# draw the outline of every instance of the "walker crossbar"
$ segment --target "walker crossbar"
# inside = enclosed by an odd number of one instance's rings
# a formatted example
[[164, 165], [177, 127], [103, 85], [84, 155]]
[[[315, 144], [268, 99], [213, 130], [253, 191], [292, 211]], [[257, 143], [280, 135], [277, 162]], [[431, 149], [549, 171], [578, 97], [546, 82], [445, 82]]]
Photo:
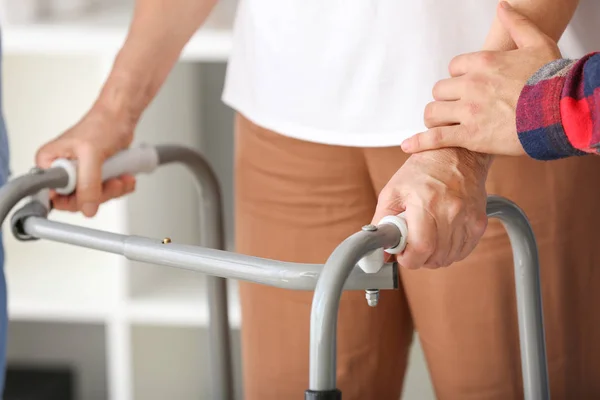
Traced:
[[[50, 207], [47, 189], [73, 190], [76, 180], [76, 168], [63, 160], [56, 167], [18, 177], [0, 189], [0, 222], [4, 220], [12, 208], [25, 196], [33, 196], [27, 204], [12, 215], [12, 227], [14, 235], [21, 240], [45, 239], [123, 255], [130, 259], [155, 264], [188, 269], [208, 275], [211, 354], [215, 399], [233, 399], [231, 358], [225, 278], [237, 279], [289, 289], [314, 290], [310, 326], [310, 372], [309, 389], [305, 393], [305, 399], [341, 400], [341, 393], [336, 386], [336, 325], [340, 298], [343, 290], [394, 289], [398, 287], [397, 265], [387, 264], [378, 273], [365, 273], [356, 265], [360, 259], [373, 250], [394, 247], [401, 241], [400, 229], [391, 224], [382, 224], [375, 228], [361, 231], [351, 236], [336, 248], [324, 265], [287, 263], [242, 255], [223, 251], [223, 224], [219, 186], [212, 169], [200, 154], [188, 148], [176, 146], [159, 146], [130, 149], [108, 159], [103, 168], [103, 179], [126, 174], [150, 173], [159, 165], [176, 162], [186, 165], [198, 180], [201, 196], [201, 246], [182, 245], [154, 239], [112, 233], [51, 221], [47, 217]], [[549, 400], [537, 248], [532, 230], [523, 212], [515, 204], [505, 199], [492, 196], [488, 198], [488, 216], [501, 219], [508, 232], [513, 250], [525, 400]]]
[[[242, 255], [225, 251], [172, 243], [165, 244], [160, 240], [117, 234], [51, 221], [44, 218], [31, 216], [25, 219], [23, 226], [24, 232], [34, 237], [122, 255], [131, 260], [185, 269], [220, 277], [246, 281], [293, 290], [314, 290], [320, 273], [323, 268], [323, 264], [306, 264], [283, 262]], [[367, 274], [357, 266], [352, 269], [349, 277], [344, 283], [345, 290], [388, 289], [398, 289], [398, 279], [395, 266], [391, 263], [384, 266], [377, 274]], [[376, 247], [380, 241], [364, 235], [363, 241], [369, 241]], [[390, 236], [394, 234], [390, 226]]]

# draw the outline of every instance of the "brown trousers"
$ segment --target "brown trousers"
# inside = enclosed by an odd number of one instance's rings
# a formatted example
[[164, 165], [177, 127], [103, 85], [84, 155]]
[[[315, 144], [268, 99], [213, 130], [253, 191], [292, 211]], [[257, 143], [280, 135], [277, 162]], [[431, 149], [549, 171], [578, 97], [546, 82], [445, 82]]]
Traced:
[[[522, 398], [522, 387], [512, 259], [508, 238], [500, 224], [492, 220], [476, 250], [464, 261], [440, 270], [401, 270], [402, 289], [382, 292], [378, 307], [368, 308], [362, 292], [345, 292], [341, 304], [338, 329], [338, 385], [345, 399], [399, 400], [413, 331], [418, 331], [438, 399], [510, 400]], [[379, 192], [407, 157], [399, 148], [356, 148], [316, 144], [292, 139], [256, 126], [241, 116], [236, 121], [236, 242], [239, 253], [287, 261], [323, 263], [338, 243], [371, 221]], [[525, 158], [497, 158], [488, 177], [488, 193], [506, 196], [524, 208], [535, 230], [539, 246], [551, 392], [553, 399], [600, 399], [600, 312], [594, 309], [600, 304], [600, 250], [596, 230], [600, 225], [600, 159], [591, 156], [546, 163]], [[246, 283], [240, 285], [243, 323], [242, 335], [245, 400], [301, 399], [308, 386], [309, 322], [312, 293], [289, 291]]]

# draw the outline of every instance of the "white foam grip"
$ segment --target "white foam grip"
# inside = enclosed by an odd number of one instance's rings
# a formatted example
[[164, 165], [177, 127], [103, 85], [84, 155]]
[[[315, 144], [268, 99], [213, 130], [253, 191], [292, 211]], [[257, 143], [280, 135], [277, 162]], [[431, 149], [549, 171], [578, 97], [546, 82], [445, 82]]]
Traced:
[[68, 181], [67, 185], [61, 188], [56, 188], [56, 193], [63, 195], [69, 195], [75, 190], [77, 178], [76, 164], [68, 159], [61, 158], [53, 161], [51, 165], [52, 168], [63, 168], [67, 173], [68, 177]]
[[[118, 153], [105, 161], [102, 168], [102, 181], [128, 174], [135, 175], [142, 173], [150, 173], [154, 171], [158, 165], [159, 161], [158, 154], [155, 148], [151, 146], [141, 146], [134, 148], [128, 149]], [[77, 180], [77, 162], [65, 159], [57, 159], [52, 163], [51, 167], [58, 167], [63, 168], [67, 173], [69, 178], [66, 187], [56, 189], [56, 192], [62, 195], [69, 195], [75, 191]]]
[[401, 234], [399, 243], [394, 247], [386, 249], [385, 248], [385, 252], [392, 254], [400, 254], [405, 248], [407, 243], [408, 235], [408, 229], [406, 221], [404, 217], [403, 218], [404, 213], [397, 215], [388, 215], [381, 219], [378, 225], [385, 224], [393, 224], [399, 229]]

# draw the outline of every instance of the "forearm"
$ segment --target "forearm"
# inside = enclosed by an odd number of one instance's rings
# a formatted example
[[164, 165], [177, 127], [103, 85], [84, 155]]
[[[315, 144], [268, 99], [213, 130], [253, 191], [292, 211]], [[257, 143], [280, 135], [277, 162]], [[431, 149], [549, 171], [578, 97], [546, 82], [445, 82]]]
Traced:
[[154, 97], [178, 59], [183, 48], [209, 14], [217, 0], [136, 0], [134, 14], [126, 40], [116, 58], [111, 72], [102, 90], [94, 107], [115, 114], [135, 124], [144, 110]]
[[[510, 0], [509, 2], [514, 8], [533, 22], [546, 34], [557, 41], [559, 40], [572, 17], [579, 3], [579, 0]], [[516, 46], [500, 22], [496, 16], [483, 46], [483, 50], [511, 50], [516, 48]]]

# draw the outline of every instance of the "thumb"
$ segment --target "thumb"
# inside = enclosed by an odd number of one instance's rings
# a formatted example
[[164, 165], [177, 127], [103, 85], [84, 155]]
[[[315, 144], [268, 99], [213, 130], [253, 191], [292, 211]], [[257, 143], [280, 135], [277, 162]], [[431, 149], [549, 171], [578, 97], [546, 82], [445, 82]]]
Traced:
[[457, 137], [460, 136], [460, 125], [452, 125], [454, 126], [436, 127], [424, 132], [418, 133], [404, 140], [401, 145], [402, 150], [406, 153], [414, 153], [447, 147], [454, 147], [461, 144]]
[[541, 45], [545, 45], [548, 41], [549, 37], [537, 27], [534, 23], [514, 9], [507, 1], [501, 1], [498, 13], [498, 17], [503, 26], [508, 32], [518, 48], [537, 47]]
[[95, 215], [98, 209], [101, 200], [102, 186], [102, 166], [103, 160], [95, 149], [89, 146], [82, 146], [75, 149], [78, 163], [77, 170], [77, 184], [76, 191], [78, 207], [86, 217], [91, 217]]

